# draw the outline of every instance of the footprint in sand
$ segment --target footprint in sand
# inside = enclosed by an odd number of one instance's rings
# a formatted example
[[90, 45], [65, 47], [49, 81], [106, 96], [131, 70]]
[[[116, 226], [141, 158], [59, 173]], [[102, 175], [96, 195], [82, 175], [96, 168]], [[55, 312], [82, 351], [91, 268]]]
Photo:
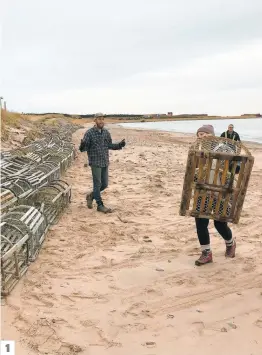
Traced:
[[80, 324], [84, 326], [85, 327], [94, 327], [98, 325], [99, 321], [95, 321], [97, 322], [90, 320], [83, 320], [85, 321], [80, 321]]
[[30, 348], [36, 349], [39, 353], [44, 354], [57, 353], [57, 352], [61, 346], [61, 343], [58, 336], [57, 337], [55, 326], [52, 321], [44, 318], [40, 319], [31, 325], [31, 327], [27, 330], [25, 342], [27, 343]]
[[144, 236], [146, 237], [143, 237], [143, 241], [149, 243], [153, 242], [152, 241], [148, 236]]
[[29, 293], [28, 301], [30, 298], [30, 303], [35, 305], [38, 306], [46, 307], [50, 308], [54, 306], [54, 304], [51, 300], [50, 302], [50, 297], [52, 300], [56, 300], [55, 296], [52, 294], [42, 294], [40, 295], [31, 293], [30, 295]]
[[204, 322], [198, 321], [200, 322], [193, 322], [192, 325], [194, 326], [195, 330], [196, 331], [197, 331], [199, 335], [203, 335], [204, 329], [205, 329], [205, 325]]
[[136, 323], [130, 324], [131, 323], [123, 325], [120, 326], [122, 330], [123, 330], [128, 333], [130, 333], [132, 331], [142, 331], [147, 329], [147, 326], [145, 324], [141, 323]]
[[254, 323], [257, 327], [262, 328], [262, 317], [258, 319], [257, 319], [255, 323]]
[[84, 349], [79, 346], [75, 344], [66, 343], [62, 343], [62, 344], [59, 349], [58, 354], [65, 355], [70, 355], [80, 353], [84, 351]]
[[13, 323], [17, 329], [23, 333], [26, 333], [30, 326], [30, 322], [26, 319], [24, 315], [20, 314], [18, 314], [15, 318]]
[[128, 308], [123, 314], [124, 317], [130, 316], [130, 315], [136, 318], [153, 318], [153, 316], [150, 310], [146, 309], [147, 306], [145, 302], [137, 302], [139, 303], [135, 303]]
[[76, 254], [76, 259], [80, 259], [84, 257], [86, 254], [87, 253], [81, 253], [77, 255]]
[[142, 344], [142, 345], [148, 348], [155, 348], [156, 347], [156, 343], [152, 341], [148, 341]]

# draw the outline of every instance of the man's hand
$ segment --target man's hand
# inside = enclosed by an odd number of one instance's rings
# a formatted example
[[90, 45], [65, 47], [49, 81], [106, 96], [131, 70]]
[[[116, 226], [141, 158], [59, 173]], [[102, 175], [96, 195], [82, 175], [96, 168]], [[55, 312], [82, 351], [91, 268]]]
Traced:
[[120, 149], [121, 148], [125, 147], [126, 143], [124, 138], [119, 144]]
[[83, 139], [82, 138], [80, 144], [79, 148], [80, 152], [84, 152], [85, 150], [85, 143]]

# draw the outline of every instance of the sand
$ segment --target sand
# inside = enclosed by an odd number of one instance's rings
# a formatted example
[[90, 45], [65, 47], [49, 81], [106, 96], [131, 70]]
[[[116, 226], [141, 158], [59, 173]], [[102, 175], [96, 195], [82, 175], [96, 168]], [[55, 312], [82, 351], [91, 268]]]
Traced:
[[[112, 214], [104, 215], [86, 208], [85, 195], [92, 187], [90, 169], [85, 167], [86, 153], [78, 153], [75, 163], [67, 172], [64, 179], [72, 185], [72, 203], [56, 225], [49, 231], [39, 256], [8, 298], [2, 302], [2, 339], [16, 339], [17, 355], [49, 354], [118, 355], [141, 355], [206, 354], [219, 355], [224, 354], [253, 355], [262, 354], [262, 188], [262, 145], [248, 144], [256, 159], [240, 223], [231, 227], [237, 240], [237, 254], [235, 259], [227, 260], [224, 256], [225, 245], [210, 221], [210, 229], [214, 263], [198, 268], [193, 263], [200, 253], [193, 218], [178, 215], [188, 148], [194, 137], [188, 135], [121, 128], [113, 125], [109, 127], [114, 141], [126, 138], [127, 146], [121, 151], [111, 151], [110, 178], [109, 187], [103, 194], [105, 204], [115, 209]], [[78, 130], [72, 138], [77, 146], [85, 130]]]

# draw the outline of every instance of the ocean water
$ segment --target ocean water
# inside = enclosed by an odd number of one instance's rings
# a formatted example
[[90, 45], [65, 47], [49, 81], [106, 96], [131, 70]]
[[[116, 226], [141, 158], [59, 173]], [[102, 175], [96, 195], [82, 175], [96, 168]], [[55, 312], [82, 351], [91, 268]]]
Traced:
[[166, 131], [171, 132], [190, 133], [195, 134], [198, 128], [204, 124], [212, 124], [215, 130], [215, 134], [218, 136], [227, 129], [228, 125], [232, 123], [234, 126], [234, 130], [239, 134], [242, 141], [250, 141], [255, 142], [262, 143], [262, 118], [253, 118], [251, 119], [237, 119], [229, 120], [225, 119], [221, 120], [203, 120], [181, 121], [169, 121], [147, 122], [121, 123], [119, 125], [123, 127], [138, 128], [152, 130]]

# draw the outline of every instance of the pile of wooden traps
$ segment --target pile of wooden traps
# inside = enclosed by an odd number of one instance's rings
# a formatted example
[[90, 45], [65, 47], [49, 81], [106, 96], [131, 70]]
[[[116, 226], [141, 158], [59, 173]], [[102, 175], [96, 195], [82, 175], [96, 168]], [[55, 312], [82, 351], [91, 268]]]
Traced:
[[56, 222], [63, 211], [71, 201], [71, 187], [64, 181], [60, 179], [75, 158], [75, 147], [71, 141], [72, 133], [80, 126], [68, 125], [56, 132], [45, 132], [44, 138], [19, 149], [1, 153], [1, 180], [0, 184], [1, 212], [1, 296], [7, 296], [26, 271], [31, 262], [36, 258], [50, 226]]

